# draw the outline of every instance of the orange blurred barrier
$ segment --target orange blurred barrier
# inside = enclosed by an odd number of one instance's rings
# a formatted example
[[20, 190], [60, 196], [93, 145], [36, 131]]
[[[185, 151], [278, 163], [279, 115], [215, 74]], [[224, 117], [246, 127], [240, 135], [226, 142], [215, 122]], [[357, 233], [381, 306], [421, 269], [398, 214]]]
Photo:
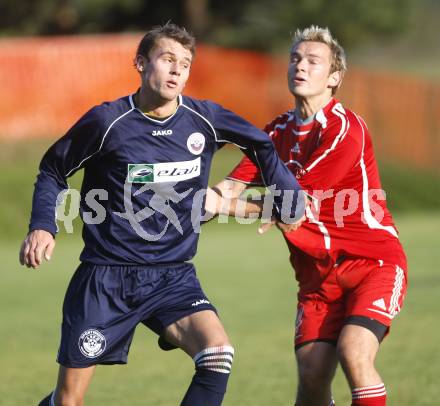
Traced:
[[[8, 39], [0, 39], [0, 137], [15, 139], [34, 137], [60, 136], [85, 112], [92, 106], [106, 100], [111, 100], [136, 90], [138, 83], [137, 74], [131, 64], [141, 34], [115, 35]], [[439, 169], [440, 143], [440, 87], [419, 79], [387, 73], [371, 72], [351, 67], [337, 96], [345, 105], [363, 116], [372, 132], [378, 154], [392, 161], [415, 166]], [[287, 59], [245, 51], [223, 49], [199, 44], [190, 80], [184, 93], [199, 98], [209, 98], [242, 115], [255, 124], [261, 127], [275, 116], [292, 107], [293, 99], [287, 90], [286, 73]]]

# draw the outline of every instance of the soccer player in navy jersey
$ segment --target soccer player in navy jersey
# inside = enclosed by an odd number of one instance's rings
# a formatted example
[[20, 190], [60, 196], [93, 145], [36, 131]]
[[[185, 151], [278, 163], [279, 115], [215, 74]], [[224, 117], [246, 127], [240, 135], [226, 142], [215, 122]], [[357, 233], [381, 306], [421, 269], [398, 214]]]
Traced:
[[[279, 224], [290, 251], [290, 261], [294, 269], [299, 286], [295, 341], [295, 349], [299, 377], [296, 406], [334, 406], [330, 387], [339, 361], [351, 388], [353, 406], [384, 406], [386, 402], [386, 388], [375, 366], [375, 360], [381, 342], [402, 307], [407, 283], [407, 261], [391, 216], [387, 208], [381, 185], [370, 134], [362, 118], [342, 105], [334, 96], [347, 69], [344, 50], [332, 36], [328, 29], [312, 26], [297, 31], [291, 48], [288, 66], [288, 87], [295, 100], [295, 107], [277, 117], [265, 127], [265, 131], [270, 135], [281, 158], [296, 177], [311, 201], [306, 211], [306, 219], [296, 231], [289, 231]], [[206, 208], [213, 213], [234, 214], [237, 198], [249, 184], [261, 184], [260, 169], [245, 157], [229, 176], [213, 188], [220, 194], [209, 193]], [[243, 201], [240, 207], [246, 215], [259, 213], [263, 209], [259, 202]], [[271, 223], [260, 228], [263, 232]]]
[[44, 259], [49, 260], [54, 250], [57, 227], [55, 217], [56, 205], [67, 186], [66, 179], [80, 169], [85, 169], [81, 193], [84, 248], [80, 257], [81, 263], [72, 278], [64, 299], [61, 341], [57, 360], [60, 365], [56, 388], [39, 405], [81, 405], [97, 364], [125, 364], [135, 328], [141, 322], [159, 335], [159, 345], [164, 349], [180, 348], [194, 359], [196, 372], [181, 404], [187, 406], [214, 406], [222, 403], [232, 363], [234, 350], [213, 306], [203, 292], [190, 261], [196, 252], [199, 227], [204, 215], [203, 205], [213, 153], [227, 142], [237, 144], [252, 161], [261, 168], [266, 185], [275, 185], [280, 192], [274, 199], [274, 214], [289, 227], [296, 227], [297, 218], [302, 216], [303, 200], [299, 198], [286, 211], [281, 202], [286, 191], [301, 191], [296, 180], [280, 160], [268, 136], [233, 113], [210, 101], [200, 101], [181, 95], [189, 74], [195, 50], [195, 40], [186, 30], [170, 23], [150, 30], [139, 43], [134, 65], [140, 75], [142, 85], [136, 93], [92, 108], [59, 140], [44, 155], [35, 187], [29, 232], [20, 249], [20, 262], [28, 267], [38, 268]]

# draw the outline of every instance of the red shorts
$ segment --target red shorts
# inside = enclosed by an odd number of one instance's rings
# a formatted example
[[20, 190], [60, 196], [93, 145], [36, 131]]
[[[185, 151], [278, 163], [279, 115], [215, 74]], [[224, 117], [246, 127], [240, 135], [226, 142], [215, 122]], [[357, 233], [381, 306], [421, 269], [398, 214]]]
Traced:
[[297, 347], [309, 341], [321, 341], [336, 342], [346, 319], [351, 316], [361, 316], [378, 321], [389, 328], [393, 319], [401, 310], [407, 286], [407, 272], [395, 264], [387, 264], [377, 260], [365, 259], [346, 259], [336, 265], [329, 259], [317, 260], [308, 256], [295, 255], [294, 265], [298, 275], [303, 275], [304, 281], [299, 280], [300, 288], [298, 295], [298, 304], [296, 324], [295, 345]]

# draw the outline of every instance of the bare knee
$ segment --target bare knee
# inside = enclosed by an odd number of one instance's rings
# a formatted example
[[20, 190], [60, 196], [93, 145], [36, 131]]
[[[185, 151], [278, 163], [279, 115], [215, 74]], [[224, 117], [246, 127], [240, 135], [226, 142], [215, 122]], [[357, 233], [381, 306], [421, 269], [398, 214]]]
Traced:
[[201, 351], [207, 348], [226, 346], [232, 346], [228, 337], [218, 317], [213, 311], [208, 310], [195, 313], [185, 317], [177, 321], [166, 328], [163, 334], [166, 341], [180, 348], [192, 357]]
[[352, 388], [376, 384], [381, 382], [381, 379], [375, 368], [375, 360], [379, 347], [379, 342], [373, 333], [365, 328], [353, 325], [346, 325], [343, 330], [338, 341], [337, 352], [339, 361]]
[[334, 374], [332, 368], [327, 368], [314, 362], [303, 362], [298, 365], [299, 383], [302, 388], [306, 390], [313, 390], [316, 388], [322, 388], [330, 385]]
[[362, 366], [363, 365], [373, 365], [375, 360], [376, 355], [379, 348], [379, 342], [372, 332], [363, 327], [352, 325], [346, 325], [343, 330], [338, 341], [337, 350], [338, 358], [342, 365]]
[[298, 367], [299, 379], [296, 400], [296, 405], [301, 406], [315, 406], [328, 405], [331, 400], [331, 384], [336, 368], [336, 355], [333, 347], [333, 355], [328, 358], [325, 357], [319, 361], [319, 357], [312, 353], [312, 356], [308, 357], [301, 357], [298, 361]]
[[210, 330], [209, 333], [204, 333], [200, 338], [200, 335], [198, 340], [199, 346], [204, 348], [211, 347], [232, 346], [231, 342], [229, 338], [222, 325], [219, 325], [219, 328]]
[[344, 343], [338, 344], [337, 350], [338, 358], [342, 366], [346, 365], [355, 368], [355, 367], [359, 368], [364, 367], [370, 365], [374, 365], [375, 357], [375, 352], [366, 350], [355, 344], [346, 342]]
[[299, 382], [300, 389], [310, 391], [321, 390], [318, 388], [329, 388], [335, 373], [337, 362], [337, 360], [334, 346], [329, 343], [312, 343], [299, 349], [296, 354], [298, 366]]

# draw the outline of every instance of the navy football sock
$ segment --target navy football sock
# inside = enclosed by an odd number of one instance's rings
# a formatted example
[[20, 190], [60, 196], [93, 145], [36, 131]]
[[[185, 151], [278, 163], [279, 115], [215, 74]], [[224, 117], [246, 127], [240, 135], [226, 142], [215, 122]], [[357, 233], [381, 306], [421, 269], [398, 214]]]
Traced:
[[54, 392], [52, 392], [39, 403], [38, 406], [54, 406], [53, 399], [52, 400], [53, 393]]
[[212, 371], [204, 369], [197, 369], [195, 374], [182, 402], [180, 406], [217, 406], [221, 405], [226, 389], [229, 374]]
[[231, 369], [234, 351], [232, 347], [228, 346], [220, 346], [206, 349], [197, 354], [194, 358], [196, 366], [196, 372], [180, 406], [220, 406], [223, 400], [224, 395], [226, 391], [227, 384]]

